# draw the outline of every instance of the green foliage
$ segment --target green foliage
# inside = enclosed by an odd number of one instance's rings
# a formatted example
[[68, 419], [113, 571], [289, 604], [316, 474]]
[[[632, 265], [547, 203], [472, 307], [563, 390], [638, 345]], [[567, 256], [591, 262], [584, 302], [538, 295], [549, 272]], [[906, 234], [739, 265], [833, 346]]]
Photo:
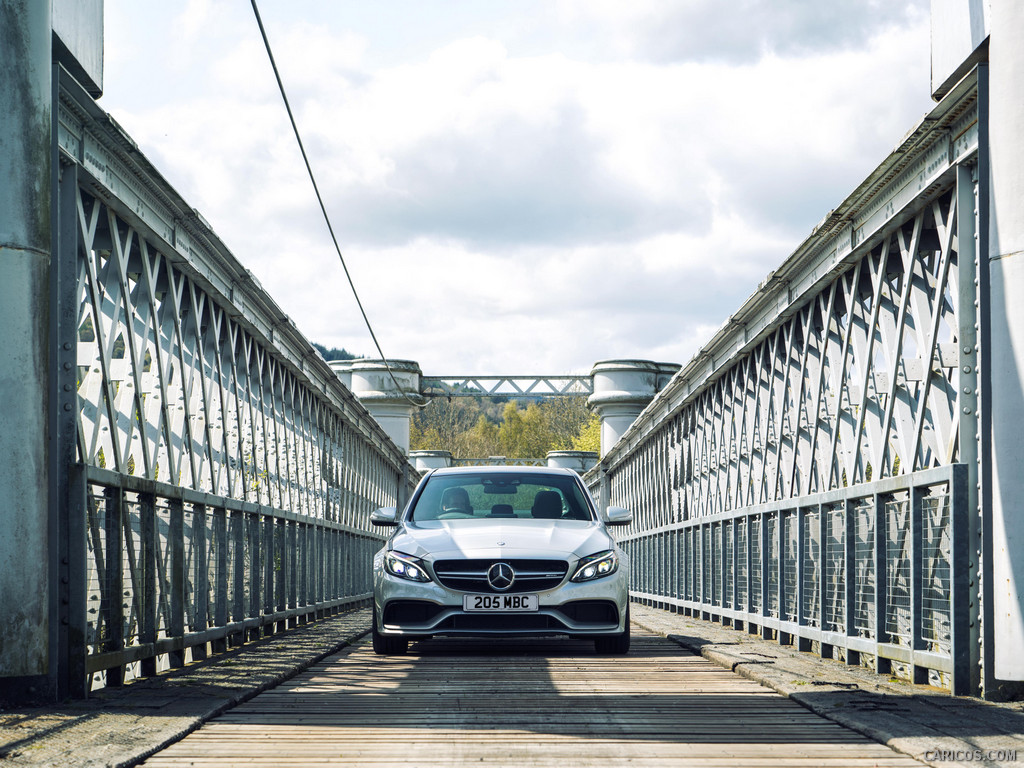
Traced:
[[359, 359], [359, 356], [353, 354], [342, 348], [327, 348], [323, 345], [313, 342], [312, 346], [317, 349], [326, 361], [347, 360]]
[[600, 452], [601, 425], [600, 420], [596, 413], [592, 412], [589, 419], [580, 429], [578, 433], [572, 442], [571, 450], [596, 452]]
[[[581, 446], [599, 445], [600, 426], [596, 415], [587, 408], [585, 396], [547, 399], [525, 403], [464, 397], [447, 399], [438, 398], [414, 415], [410, 433], [411, 450], [448, 450], [457, 458], [479, 458], [500, 455], [509, 458], [543, 458], [551, 450], [599, 450]], [[596, 442], [593, 438], [596, 423]]]

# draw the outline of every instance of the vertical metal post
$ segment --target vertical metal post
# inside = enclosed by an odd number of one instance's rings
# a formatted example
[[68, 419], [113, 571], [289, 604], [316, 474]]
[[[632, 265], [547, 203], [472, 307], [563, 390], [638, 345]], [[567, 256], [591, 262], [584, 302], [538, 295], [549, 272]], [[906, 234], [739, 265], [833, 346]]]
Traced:
[[[923, 583], [924, 557], [922, 532], [923, 502], [921, 489], [913, 484], [910, 489], [909, 508], [910, 546], [910, 602], [911, 648], [915, 651], [924, 649], [923, 632]], [[927, 669], [915, 665], [912, 671], [913, 681], [918, 684], [927, 684]]]
[[745, 538], [746, 544], [744, 556], [746, 560], [746, 571], [745, 575], [746, 583], [746, 604], [743, 608], [747, 614], [747, 622], [746, 629], [749, 634], [751, 631], [750, 619], [753, 613], [753, 606], [754, 602], [753, 595], [753, 549], [752, 545], [753, 515], [747, 515], [745, 519]]
[[979, 632], [979, 669], [976, 674], [983, 696], [990, 697], [996, 691], [995, 656], [996, 619], [995, 614], [993, 510], [994, 486], [992, 453], [994, 436], [993, 368], [996, 351], [993, 347], [991, 317], [986, 308], [990, 307], [992, 294], [990, 261], [991, 221], [991, 161], [989, 129], [989, 108], [991, 100], [988, 65], [983, 63], [978, 66], [978, 98], [979, 144], [976, 186], [976, 230], [978, 254], [976, 268], [977, 294], [974, 302], [977, 309], [976, 325], [978, 424], [978, 486], [980, 521], [980, 537], [971, 544], [978, 547], [978, 577], [980, 623]]
[[797, 562], [796, 604], [797, 608], [797, 623], [799, 628], [796, 643], [799, 651], [809, 651], [811, 645], [810, 640], [806, 638], [802, 630], [808, 623], [805, 611], [806, 581], [805, 567], [807, 559], [806, 546], [806, 509], [798, 506], [797, 513], [797, 550], [796, 554]]
[[[227, 511], [222, 507], [216, 507], [214, 511], [213, 529], [215, 552], [214, 621], [216, 627], [223, 627], [227, 625], [229, 620], [229, 586], [230, 582], [229, 573]], [[227, 650], [227, 638], [214, 640], [211, 644], [211, 650], [215, 653], [220, 653]]]
[[[761, 617], [768, 617], [770, 609], [769, 593], [770, 589], [770, 580], [769, 576], [770, 564], [769, 539], [768, 529], [770, 518], [767, 513], [762, 512], [760, 516], [759, 536], [760, 540], [760, 561], [759, 565], [761, 577], [760, 583], [761, 593]], [[761, 634], [764, 639], [771, 639], [772, 631], [763, 620], [761, 626]]]
[[[182, 638], [185, 632], [184, 623], [186, 597], [185, 593], [186, 575], [184, 537], [184, 513], [183, 502], [179, 499], [173, 499], [168, 502], [169, 508], [169, 522], [168, 537], [169, 624], [167, 631], [170, 636], [176, 638]], [[175, 650], [168, 653], [168, 661], [172, 668], [184, 667], [185, 661], [184, 650]]]
[[969, 529], [968, 487], [969, 475], [967, 468], [961, 465], [953, 465], [950, 490], [951, 594], [950, 616], [951, 620], [951, 652], [953, 667], [950, 684], [952, 695], [967, 695], [973, 692], [972, 657], [970, 642], [970, 615], [969, 603], [971, 596], [969, 581], [969, 549], [966, 545]]
[[[138, 568], [141, 572], [140, 595], [138, 601], [140, 608], [140, 626], [139, 641], [144, 644], [155, 644], [157, 637], [157, 609], [159, 590], [157, 568], [157, 557], [158, 541], [155, 498], [152, 494], [138, 494], [138, 500], [140, 531], [140, 548]], [[155, 655], [140, 660], [140, 672], [142, 676], [155, 676], [157, 672], [157, 660]]]
[[[279, 519], [275, 521], [274, 541], [275, 563], [275, 610], [279, 612], [286, 610], [288, 600], [287, 595], [287, 576], [289, 572], [286, 539], [289, 524], [283, 519]], [[287, 620], [278, 620], [276, 631], [280, 632], [287, 629]]]
[[316, 566], [315, 571], [315, 594], [318, 607], [316, 613], [316, 619], [324, 618], [322, 604], [325, 598], [325, 586], [324, 584], [326, 572], [325, 561], [325, 531], [323, 526], [319, 521], [315, 527], [316, 554], [315, 557]]
[[[830, 573], [829, 568], [828, 547], [829, 523], [831, 516], [827, 514], [825, 504], [818, 504], [818, 526], [820, 565], [819, 570], [819, 582], [818, 599], [816, 608], [819, 628], [823, 633], [828, 629], [827, 618], [828, 603], [827, 595]], [[833, 646], [823, 641], [820, 645], [820, 651], [822, 658], [833, 659]]]
[[[261, 615], [263, 586], [262, 581], [263, 574], [261, 566], [261, 551], [260, 518], [258, 512], [245, 516], [245, 524], [249, 555], [248, 581], [249, 585], [249, 600], [247, 608], [248, 617], [257, 617]], [[262, 630], [257, 626], [246, 633], [246, 641], [259, 639]]]
[[[875, 493], [873, 507], [874, 524], [873, 561], [875, 582], [874, 621], [874, 639], [877, 647], [889, 641], [886, 624], [888, 596], [888, 575], [891, 565], [887, 559], [887, 517], [885, 507], [886, 496]], [[891, 666], [891, 662], [880, 655], [880, 648], [876, 647], [875, 662], [875, 671], [880, 674], [889, 674]]]
[[[726, 545], [727, 540], [732, 536], [732, 529], [735, 522], [724, 521], [720, 523], [721, 537], [721, 547], [719, 577], [721, 586], [720, 590], [721, 596], [720, 604], [723, 609], [731, 607], [732, 602], [728, 594], [728, 587], [731, 583], [734, 589], [734, 580], [728, 579], [727, 574], [732, 563], [732, 559], [735, 555], [735, 549]], [[726, 552], [732, 551], [732, 557], [726, 558]], [[729, 621], [731, 625], [731, 618]]]
[[[983, 313], [977, 309], [982, 291], [981, 281], [983, 271], [978, 267], [981, 254], [978, 222], [979, 202], [978, 163], [971, 166], [958, 165], [956, 180], [956, 222], [958, 243], [957, 264], [957, 312], [960, 361], [959, 378], [961, 406], [959, 415], [960, 460], [968, 469], [968, 533], [970, 601], [971, 690], [979, 694], [983, 688], [982, 667], [991, 668], [991, 662], [982, 664], [983, 647], [991, 656], [992, 640], [982, 643], [982, 626], [991, 627], [991, 617], [982, 618], [983, 605], [991, 612], [992, 598], [982, 599], [982, 582], [991, 585], [991, 578], [981, 579], [981, 562], [990, 562], [989, 556], [982, 557], [982, 530], [990, 528], [990, 523], [983, 522], [991, 513], [990, 503], [981, 504], [984, 472], [981, 465], [982, 413], [987, 404], [980, 394], [981, 382], [989, 377], [982, 375], [982, 365], [986, 363], [980, 344]], [[982, 109], [986, 66], [979, 69], [979, 113]], [[987, 251], [983, 260], [987, 263]]]
[[[120, 487], [110, 487], [105, 489], [105, 560], [106, 572], [104, 580], [104, 598], [102, 605], [107, 634], [103, 649], [107, 652], [121, 650], [124, 646], [124, 587], [123, 578], [124, 544], [123, 521], [125, 513], [124, 492]], [[106, 670], [106, 686], [117, 687], [124, 683], [125, 665], [119, 665]]]
[[[774, 514], [775, 539], [778, 550], [776, 561], [776, 573], [777, 618], [780, 624], [785, 620], [785, 575], [786, 543], [783, 539], [785, 531], [785, 512], [781, 510]], [[781, 644], [788, 644], [788, 633], [778, 630], [776, 639]]]
[[336, 530], [324, 527], [328, 538], [327, 578], [328, 590], [326, 597], [327, 600], [332, 600], [340, 595], [339, 590], [339, 571], [338, 567], [339, 559], [339, 538]]
[[[261, 533], [263, 557], [263, 590], [262, 611], [264, 615], [270, 615], [274, 612], [276, 579], [275, 573], [276, 559], [276, 551], [274, 538], [275, 530], [275, 519], [271, 514], [265, 514], [260, 523], [258, 535]], [[262, 634], [267, 635], [272, 634], [275, 626], [271, 623], [264, 626]]]
[[607, 470], [601, 465], [599, 472], [599, 486], [598, 503], [599, 511], [603, 514], [606, 509], [610, 504], [610, 482]]
[[684, 585], [683, 554], [683, 549], [682, 538], [683, 530], [677, 527], [673, 529], [671, 535], [672, 539], [672, 553], [671, 551], [673, 576], [672, 579], [672, 596], [676, 599], [676, 604], [673, 610], [677, 613], [681, 611], [680, 603], [685, 597]]
[[738, 611], [742, 609], [739, 599], [740, 588], [739, 583], [740, 542], [739, 537], [740, 517], [733, 518], [731, 529], [732, 541], [732, 557], [730, 565], [732, 572], [732, 582], [733, 588], [730, 606], [734, 611]]
[[[205, 504], [194, 504], [192, 510], [192, 529], [194, 560], [193, 593], [193, 623], [190, 631], [202, 631], [208, 628], [209, 622], [208, 616], [210, 587], [209, 582], [210, 565], [208, 552], [207, 519]], [[196, 661], [207, 658], [207, 645], [203, 643], [192, 647], [191, 652], [192, 659]]]
[[[288, 609], [294, 609], [298, 608], [298, 594], [300, 573], [299, 568], [300, 556], [298, 552], [298, 523], [292, 519], [288, 524], [285, 550], [286, 554], [288, 574]], [[297, 618], [293, 617], [289, 622], [289, 627], [295, 627], [298, 623]]]
[[[299, 604], [305, 607], [309, 602], [309, 523], [299, 523], [297, 553], [299, 558], [298, 569], [298, 596]], [[305, 624], [306, 618], [304, 613], [300, 622]]]
[[[844, 565], [845, 578], [845, 633], [848, 638], [857, 636], [856, 621], [856, 609], [857, 589], [860, 580], [856, 566], [856, 508], [854, 500], [847, 498], [845, 502]], [[860, 651], [847, 647], [845, 652], [847, 665], [860, 666]]]
[[[51, 452], [51, 508], [56, 519], [59, 554], [57, 581], [60, 585], [59, 632], [57, 643], [56, 698], [62, 700], [68, 697], [83, 698], [88, 693], [86, 668], [88, 625], [87, 602], [88, 580], [87, 549], [87, 489], [83, 470], [77, 463], [78, 398], [77, 387], [77, 325], [78, 321], [77, 278], [79, 236], [77, 208], [78, 178], [76, 164], [59, 164], [57, 144], [54, 140], [54, 168], [57, 173], [54, 227], [55, 246], [51, 266], [51, 300], [52, 369], [54, 373], [56, 404], [51, 410], [53, 418]], [[54, 94], [59, 90], [59, 70], [55, 67], [52, 84]], [[56, 137], [57, 115], [53, 114], [53, 133]]]
[[[246, 516], [242, 511], [232, 510], [230, 518], [230, 528], [229, 535], [233, 549], [232, 578], [232, 622], [242, 621], [245, 617], [245, 584], [247, 584], [245, 542], [245, 526]], [[237, 632], [230, 639], [232, 645], [238, 645], [245, 642], [245, 632]]]
[[0, 329], [0, 399], [0, 454], [5, 458], [0, 464], [0, 530], [0, 563], [0, 609], [5, 619], [0, 625], [0, 646], [3, 650], [0, 695], [15, 701], [54, 699], [56, 682], [56, 655], [52, 651], [58, 639], [58, 593], [53, 585], [57, 572], [54, 507], [50, 495], [51, 446], [48, 439], [56, 401], [51, 392], [50, 316], [51, 216], [53, 174], [52, 121], [51, 12], [48, 0], [0, 0], [0, 165]]
[[705, 524], [700, 524], [695, 527], [696, 545], [698, 553], [699, 580], [697, 585], [699, 590], [698, 599], [702, 619], [707, 607], [708, 584], [707, 553], [705, 543]]

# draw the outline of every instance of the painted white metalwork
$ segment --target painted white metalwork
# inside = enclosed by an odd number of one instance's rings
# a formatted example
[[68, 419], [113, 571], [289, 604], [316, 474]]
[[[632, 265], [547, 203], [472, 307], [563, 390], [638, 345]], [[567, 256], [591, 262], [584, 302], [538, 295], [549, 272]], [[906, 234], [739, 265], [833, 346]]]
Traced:
[[452, 458], [450, 462], [449, 466], [547, 466], [547, 460], [544, 458], [518, 458], [496, 457], [478, 457], [476, 458]]
[[421, 378], [421, 393], [428, 397], [451, 397], [542, 396], [547, 397], [588, 395], [593, 393], [593, 378], [589, 375], [541, 376], [426, 376]]
[[[911, 569], [950, 569], [950, 547], [917, 548], [908, 556], [904, 497], [934, 472], [961, 465], [961, 435], [976, 435], [977, 385], [974, 306], [962, 306], [965, 284], [974, 285], [976, 263], [973, 208], [962, 212], [964, 175], [957, 170], [973, 164], [978, 144], [976, 88], [971, 78], [959, 85], [763, 285], [653, 401], [587, 479], [603, 503], [629, 507], [638, 513], [624, 536], [654, 558], [638, 558], [644, 594], [663, 594], [662, 540], [682, 534], [681, 567], [699, 587], [667, 602], [723, 617], [723, 585], [757, 577], [739, 619], [771, 627], [783, 638], [813, 636], [786, 626], [811, 627], [854, 608], [853, 620], [841, 628], [851, 638], [868, 634], [876, 644], [887, 644], [878, 622], [895, 624], [898, 636], [907, 639], [906, 614], [894, 591]], [[843, 545], [822, 536], [821, 525], [831, 515], [830, 503], [867, 499], [875, 509], [879, 482], [897, 483], [877, 508], [895, 515], [856, 513]], [[818, 551], [824, 541], [826, 548], [865, 546], [863, 554], [842, 552], [845, 579], [870, 591], [851, 594], [824, 577], [806, 550]], [[832, 594], [833, 601], [807, 614], [797, 583]], [[882, 568], [851, 578], [869, 555], [896, 567], [884, 570], [892, 598], [886, 603]], [[919, 625], [914, 650], [946, 654], [931, 670], [953, 671], [952, 650], [924, 648]], [[749, 558], [746, 571], [714, 561], [733, 552]], [[970, 673], [961, 665], [951, 685], [961, 691], [971, 688]], [[950, 479], [939, 480], [926, 493], [955, 497]], [[858, 652], [867, 650], [853, 640], [817, 640]], [[966, 588], [966, 563], [948, 582]], [[878, 647], [871, 646], [878, 658], [906, 658]], [[743, 532], [747, 546], [720, 544]], [[955, 512], [966, 520], [966, 490]], [[884, 530], [900, 531], [878, 550]], [[968, 544], [964, 525], [957, 529], [962, 548]], [[967, 468], [975, 486], [977, 465]], [[708, 537], [699, 547], [692, 536]]]
[[64, 386], [78, 391], [77, 457], [82, 477], [86, 591], [91, 608], [84, 613], [85, 672], [108, 684], [119, 684], [127, 674], [154, 674], [159, 663], [183, 664], [185, 647], [201, 657], [210, 641], [217, 647], [366, 598], [370, 561], [380, 536], [368, 523], [373, 508], [404, 503], [416, 474], [401, 451], [200, 218], [185, 205], [92, 100], [67, 78], [61, 91], [58, 140], [64, 164], [60, 216], [69, 235], [59, 256], [75, 277], [64, 286], [72, 328], [57, 332], [76, 340], [77, 366], [65, 365]]

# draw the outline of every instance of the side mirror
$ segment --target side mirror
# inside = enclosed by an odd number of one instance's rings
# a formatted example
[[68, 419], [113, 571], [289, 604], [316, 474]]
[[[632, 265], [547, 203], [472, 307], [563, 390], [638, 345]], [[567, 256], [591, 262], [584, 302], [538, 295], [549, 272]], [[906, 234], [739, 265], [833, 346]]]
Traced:
[[605, 520], [607, 525], [615, 526], [629, 525], [633, 519], [633, 513], [628, 509], [615, 506], [609, 506], [606, 511]]
[[398, 526], [397, 513], [398, 511], [396, 507], [381, 507], [372, 512], [370, 518], [371, 524], [378, 526]]

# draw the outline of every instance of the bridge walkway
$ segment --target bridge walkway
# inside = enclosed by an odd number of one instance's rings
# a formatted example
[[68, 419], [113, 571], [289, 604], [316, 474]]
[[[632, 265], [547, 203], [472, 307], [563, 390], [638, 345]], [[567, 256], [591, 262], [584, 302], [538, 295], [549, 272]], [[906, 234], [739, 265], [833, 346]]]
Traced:
[[[325, 735], [333, 729], [354, 738], [358, 722], [365, 737], [367, 721], [407, 758], [409, 750], [398, 728], [396, 709], [355, 705], [383, 698], [373, 690], [389, 689], [391, 698], [423, 703], [423, 712], [444, 712], [449, 719], [446, 738], [437, 721], [432, 729], [401, 726], [438, 750], [454, 750], [452, 731], [467, 731], [476, 712], [476, 746], [496, 749], [536, 742], [570, 751], [566, 765], [585, 765], [596, 751], [600, 765], [645, 764], [639, 757], [658, 746], [651, 737], [630, 726], [630, 719], [670, 730], [664, 751], [684, 751], [684, 727], [702, 718], [717, 728], [732, 724], [743, 701], [783, 707], [803, 720], [813, 711], [937, 768], [961, 765], [1024, 766], [1024, 702], [998, 704], [886, 678], [712, 623], [634, 603], [632, 608], [636, 646], [628, 658], [595, 658], [589, 644], [554, 644], [514, 654], [436, 643], [405, 659], [377, 659], [358, 644], [369, 628], [369, 609], [351, 611], [280, 633], [195, 663], [59, 705], [0, 709], [0, 764], [7, 768], [70, 768], [136, 765], [154, 753], [149, 765], [166, 765], [197, 739], [239, 728], [243, 701], [273, 711], [288, 700], [325, 699], [331, 707], [318, 712], [334, 721], [332, 725], [287, 725], [277, 730]], [[791, 740], [789, 747], [770, 740], [759, 760], [771, 766], [798, 759], [797, 749], [824, 749], [829, 745]], [[324, 686], [349, 687], [316, 696], [300, 693], [314, 675], [293, 676], [329, 658], [315, 674], [325, 678]], [[535, 681], [528, 708], [506, 694], [509, 688], [531, 674]], [[461, 688], [458, 695], [428, 693], [441, 680]], [[734, 687], [729, 695], [701, 690], [713, 679]], [[986, 762], [951, 758], [979, 752], [998, 758]], [[712, 749], [708, 732], [690, 755]], [[739, 676], [766, 685], [789, 698], [788, 702]], [[574, 733], [572, 723], [590, 723], [592, 733]], [[496, 742], [494, 723], [503, 723], [506, 741]], [[844, 741], [843, 759], [854, 759], [851, 742]], [[259, 766], [239, 751], [236, 764]], [[744, 730], [743, 749], [751, 749], [749, 728]], [[266, 749], [278, 742], [255, 736]], [[371, 671], [363, 681], [348, 674]], [[482, 709], [468, 709], [470, 695]], [[831, 733], [850, 733], [825, 723]], [[545, 716], [556, 709], [559, 720]], [[576, 721], [566, 718], [572, 706]], [[293, 739], [287, 749], [300, 749]]]
[[147, 768], [340, 765], [349, 766], [588, 766], [633, 764], [647, 766], [913, 766], [917, 761], [815, 714], [759, 684], [743, 678], [662, 637], [636, 628], [633, 648], [627, 657], [595, 657], [592, 643], [536, 640], [475, 643], [439, 639], [412, 645], [407, 657], [377, 657], [366, 642], [344, 649], [287, 682], [227, 712], [144, 763]]

